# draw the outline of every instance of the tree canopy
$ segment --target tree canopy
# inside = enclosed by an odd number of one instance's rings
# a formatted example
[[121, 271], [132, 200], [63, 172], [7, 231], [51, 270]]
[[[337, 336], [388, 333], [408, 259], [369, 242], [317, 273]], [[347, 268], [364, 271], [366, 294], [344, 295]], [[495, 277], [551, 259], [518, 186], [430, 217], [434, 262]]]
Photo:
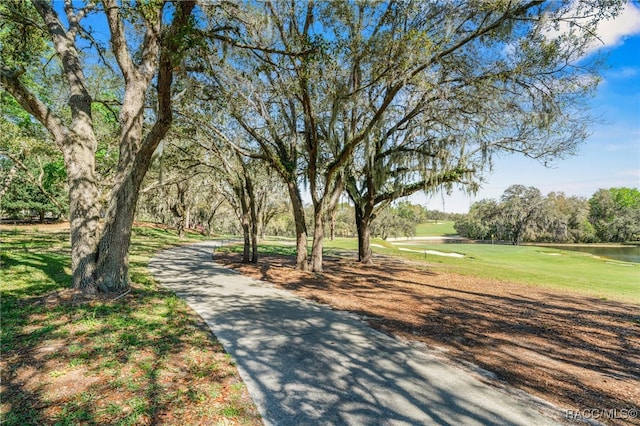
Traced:
[[640, 191], [636, 188], [620, 188], [600, 189], [588, 199], [574, 196], [570, 197], [562, 193], [553, 192], [543, 197], [537, 188], [514, 185], [506, 190], [499, 201], [489, 199], [477, 202], [472, 205], [468, 214], [462, 215], [456, 220], [455, 227], [459, 235], [474, 239], [493, 239], [509, 241], [515, 244], [525, 241], [550, 242], [623, 242], [640, 240]]
[[[73, 286], [86, 290], [120, 291], [128, 286], [128, 247], [136, 206], [145, 177], [178, 112], [187, 136], [207, 128], [211, 146], [233, 150], [236, 166], [252, 165], [244, 170], [243, 189], [252, 186], [254, 171], [269, 167], [288, 191], [295, 224], [298, 252], [297, 267], [321, 272], [324, 223], [333, 216], [340, 197], [346, 189], [354, 206], [362, 262], [370, 261], [369, 227], [381, 209], [414, 192], [461, 186], [473, 192], [500, 153], [519, 153], [545, 163], [574, 153], [587, 134], [592, 118], [586, 104], [599, 82], [598, 55], [585, 56], [596, 39], [598, 23], [618, 14], [623, 1], [599, 0], [592, 2], [512, 1], [274, 1], [229, 3], [96, 1], [55, 3], [43, 0], [10, 1], [0, 4], [0, 78], [4, 104], [14, 104], [13, 124], [39, 122], [63, 157], [71, 225]], [[186, 136], [180, 143], [189, 156], [208, 160], [211, 154], [191, 148]], [[256, 198], [247, 193], [246, 209], [257, 228]], [[303, 193], [309, 193], [314, 211], [309, 220], [304, 214]], [[313, 249], [307, 264], [308, 221], [313, 224]], [[241, 206], [243, 191], [235, 191]], [[516, 220], [511, 233], [518, 236]]]

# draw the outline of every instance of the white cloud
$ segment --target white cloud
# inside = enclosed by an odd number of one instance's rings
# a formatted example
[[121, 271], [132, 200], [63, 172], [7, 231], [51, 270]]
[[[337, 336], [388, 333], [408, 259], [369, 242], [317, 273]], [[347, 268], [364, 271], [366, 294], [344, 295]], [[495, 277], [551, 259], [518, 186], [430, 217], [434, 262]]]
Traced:
[[[620, 12], [615, 18], [598, 22], [598, 26], [596, 32], [599, 39], [594, 41], [592, 45], [586, 50], [586, 56], [602, 48], [612, 47], [622, 44], [625, 38], [634, 35], [640, 34], [640, 7], [635, 6], [633, 1], [627, 1]], [[545, 34], [548, 39], [556, 39], [559, 35], [570, 31], [572, 27], [570, 20], [574, 21], [580, 25], [586, 24], [591, 18], [584, 17], [580, 18], [575, 17], [581, 14], [578, 11], [581, 5], [580, 0], [573, 0], [563, 11], [564, 20], [560, 24], [558, 30], [550, 26], [546, 29]]]
[[623, 67], [619, 69], [610, 71], [606, 73], [607, 77], [610, 78], [623, 79], [634, 78], [640, 75], [640, 67], [636, 67], [626, 66], [628, 67]]
[[600, 22], [597, 32], [603, 44], [596, 47], [607, 47], [619, 45], [623, 41], [625, 37], [637, 34], [640, 34], [640, 8], [636, 7], [633, 3], [629, 1], [625, 5], [623, 9], [615, 19]]

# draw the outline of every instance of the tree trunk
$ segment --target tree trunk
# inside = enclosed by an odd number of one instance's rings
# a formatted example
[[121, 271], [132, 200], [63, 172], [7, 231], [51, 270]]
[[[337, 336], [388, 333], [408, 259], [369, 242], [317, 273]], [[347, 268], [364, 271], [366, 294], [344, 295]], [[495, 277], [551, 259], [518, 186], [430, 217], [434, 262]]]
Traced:
[[[136, 91], [136, 87], [131, 88], [132, 93], [125, 93], [125, 103], [128, 102], [121, 112], [124, 122], [128, 125], [123, 128], [121, 136], [120, 155], [114, 187], [111, 193], [110, 204], [99, 245], [97, 271], [97, 283], [100, 289], [107, 292], [122, 291], [129, 287], [129, 248], [135, 211], [141, 185], [151, 162], [152, 155], [159, 143], [168, 131], [172, 121], [170, 105], [170, 89], [172, 85], [172, 65], [167, 51], [161, 55], [157, 86], [164, 88], [158, 93], [159, 101], [159, 119], [143, 139], [142, 134], [142, 111], [144, 103], [144, 90]], [[179, 233], [184, 234], [184, 196], [188, 187], [178, 185], [178, 192], [180, 215]]]
[[336, 218], [336, 213], [335, 209], [333, 209], [330, 216], [330, 239], [332, 242], [335, 238]]
[[264, 221], [262, 220], [261, 219], [258, 227], [259, 231], [258, 230], [259, 237], [259, 241], [263, 241], [265, 239], [266, 233], [266, 225]]
[[249, 209], [251, 224], [251, 246], [252, 250], [251, 255], [251, 263], [258, 263], [258, 218], [256, 200], [254, 188], [252, 180], [248, 173], [246, 169], [244, 169], [245, 175], [246, 188], [248, 196], [249, 205]]
[[370, 243], [370, 225], [373, 218], [368, 209], [355, 206], [355, 217], [358, 236], [358, 261], [364, 264], [372, 264], [372, 253]]
[[[151, 42], [160, 54], [158, 58], [156, 84], [157, 103], [156, 120], [147, 134], [143, 138], [143, 121], [146, 93], [153, 74], [154, 65], [149, 61], [145, 74], [136, 74], [126, 53], [119, 29], [110, 26], [112, 33], [112, 44], [119, 44], [113, 48], [125, 77], [125, 89], [123, 105], [120, 115], [121, 125], [119, 158], [114, 188], [111, 194], [107, 218], [99, 244], [96, 274], [98, 287], [104, 291], [121, 291], [129, 287], [129, 247], [135, 210], [141, 184], [149, 167], [153, 153], [168, 131], [172, 122], [171, 91], [173, 80], [174, 61], [179, 60], [176, 54], [181, 38], [176, 35], [184, 26], [196, 2], [185, 1], [176, 6], [176, 14], [172, 23], [162, 41], [162, 47], [158, 49], [157, 39]], [[117, 9], [110, 9], [109, 14], [117, 13]]]
[[314, 272], [323, 272], [323, 240], [324, 234], [323, 213], [322, 204], [320, 203], [314, 206], [314, 231], [312, 249], [310, 266], [310, 270]]
[[177, 194], [177, 200], [170, 208], [172, 212], [176, 219], [176, 230], [180, 239], [184, 238], [185, 232], [185, 221], [186, 217], [185, 196], [187, 188], [187, 184], [185, 182], [181, 182], [176, 184]]
[[212, 235], [213, 233], [213, 220], [219, 207], [223, 204], [221, 200], [212, 210], [207, 220], [207, 229], [208, 235]]
[[122, 185], [116, 193], [108, 213], [99, 245], [98, 260], [98, 286], [101, 291], [110, 292], [123, 291], [129, 287], [130, 281], [128, 272], [129, 264], [129, 249], [138, 191], [131, 182], [132, 178], [128, 177], [129, 182]]
[[249, 263], [250, 259], [251, 243], [251, 238], [250, 225], [251, 227], [250, 208], [247, 199], [247, 195], [245, 190], [245, 186], [243, 182], [238, 182], [235, 186], [234, 190], [240, 204], [240, 216], [244, 242], [243, 249], [243, 256], [242, 263]]
[[180, 202], [176, 202], [175, 204], [171, 206], [171, 210], [176, 220], [176, 225], [175, 225], [178, 236], [181, 240], [184, 236], [184, 227], [185, 229], [184, 220], [184, 210], [182, 205]]
[[[370, 243], [370, 238], [371, 230], [370, 226], [375, 217], [374, 212], [375, 205], [373, 183], [371, 179], [367, 179], [368, 190], [364, 195], [360, 195], [354, 177], [347, 183], [347, 191], [354, 205], [355, 220], [358, 237], [358, 261], [364, 264], [372, 264], [372, 253]], [[386, 239], [386, 235], [383, 235], [383, 239]]]
[[122, 173], [123, 177], [116, 177], [116, 185], [111, 195], [111, 202], [108, 210], [99, 244], [97, 268], [97, 284], [100, 290], [107, 292], [125, 291], [130, 285], [129, 270], [129, 251], [133, 224], [139, 192], [142, 182], [150, 164], [151, 156], [139, 156], [137, 161], [133, 163], [128, 174]]
[[93, 293], [97, 290], [96, 273], [98, 240], [100, 231], [98, 193], [95, 176], [94, 155], [91, 142], [86, 143], [71, 141], [65, 145], [63, 153], [67, 170], [67, 175], [69, 187], [69, 208], [71, 252], [72, 287], [88, 293]]
[[257, 214], [257, 223], [256, 227], [257, 231], [257, 237], [258, 241], [260, 241], [264, 240], [265, 236], [265, 228], [264, 221], [261, 214]]
[[267, 194], [264, 192], [254, 200], [256, 207], [256, 219], [257, 241], [263, 241], [265, 234], [265, 217], [267, 213], [266, 200]]
[[301, 270], [308, 270], [307, 253], [307, 232], [306, 221], [304, 212], [304, 208], [299, 190], [295, 182], [287, 182], [288, 190], [292, 203], [296, 232], [296, 248], [297, 252], [296, 257], [296, 269]]
[[258, 263], [258, 234], [257, 229], [254, 222], [253, 224], [252, 222], [251, 239], [252, 250], [251, 255], [251, 263], [255, 263], [254, 264]]
[[243, 219], [242, 226], [244, 240], [243, 251], [243, 256], [242, 263], [249, 263], [250, 259], [250, 251], [251, 243], [250, 232], [250, 228], [249, 221], [247, 219], [246, 215]]

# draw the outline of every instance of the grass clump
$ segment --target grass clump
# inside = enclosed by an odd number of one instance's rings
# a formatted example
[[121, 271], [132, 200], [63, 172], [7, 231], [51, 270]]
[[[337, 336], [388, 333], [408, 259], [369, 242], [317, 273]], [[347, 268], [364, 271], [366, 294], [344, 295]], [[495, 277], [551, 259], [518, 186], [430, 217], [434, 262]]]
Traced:
[[66, 232], [21, 231], [3, 232], [0, 270], [2, 323], [0, 339], [2, 385], [0, 399], [0, 421], [3, 425], [80, 424], [261, 424], [260, 417], [245, 388], [234, 387], [240, 380], [237, 370], [205, 324], [175, 295], [159, 287], [147, 271], [148, 260], [160, 249], [184, 242], [172, 232], [162, 229], [138, 227], [134, 229], [131, 247], [130, 266], [133, 285], [131, 293], [117, 300], [104, 296], [88, 299], [70, 289], [69, 238]]

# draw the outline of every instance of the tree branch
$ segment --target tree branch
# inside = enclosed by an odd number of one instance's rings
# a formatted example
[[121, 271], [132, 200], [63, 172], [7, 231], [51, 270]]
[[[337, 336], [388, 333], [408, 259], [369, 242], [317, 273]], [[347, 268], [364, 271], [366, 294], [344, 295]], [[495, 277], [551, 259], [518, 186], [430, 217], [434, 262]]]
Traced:
[[138, 73], [127, 46], [124, 28], [120, 15], [120, 7], [115, 0], [103, 0], [106, 15], [111, 34], [111, 44], [114, 55], [126, 82], [129, 82], [139, 78]]
[[143, 160], [150, 158], [153, 152], [169, 130], [173, 117], [171, 94], [173, 82], [173, 73], [177, 54], [179, 56], [183, 49], [181, 45], [182, 40], [179, 36], [179, 32], [188, 25], [189, 17], [196, 4], [195, 0], [185, 0], [176, 4], [176, 10], [174, 19], [163, 38], [158, 68], [157, 87], [157, 100], [158, 104], [157, 119], [152, 128], [146, 136], [141, 146], [139, 158]]
[[230, 139], [227, 136], [214, 126], [201, 120], [197, 120], [192, 117], [182, 113], [178, 111], [175, 111], [177, 115], [194, 125], [199, 126], [208, 130], [212, 133], [219, 139], [231, 147], [237, 152], [244, 156], [251, 158], [260, 159], [265, 159], [265, 156], [253, 153], [241, 147], [235, 143]]
[[[227, 43], [232, 46], [237, 48], [255, 51], [272, 54], [277, 54], [285, 56], [295, 57], [299, 57], [307, 55], [313, 53], [316, 49], [312, 48], [300, 51], [301, 52], [294, 52], [273, 48], [266, 47], [257, 45], [253, 45], [241, 43], [230, 37], [218, 34], [212, 34], [208, 37], [222, 41]], [[260, 59], [267, 61], [264, 57], [260, 57]]]
[[32, 93], [29, 90], [19, 79], [24, 71], [11, 71], [2, 64], [0, 66], [0, 82], [3, 88], [13, 96], [22, 107], [44, 125], [51, 134], [57, 145], [61, 148], [64, 139], [69, 131], [60, 118], [46, 105]]
[[411, 195], [416, 192], [430, 188], [433, 188], [448, 183], [454, 183], [461, 182], [465, 174], [475, 172], [475, 169], [459, 168], [455, 168], [453, 169], [442, 173], [437, 176], [426, 179], [407, 185], [405, 185], [393, 191], [384, 192], [376, 195], [374, 201], [376, 205], [380, 203]]
[[33, 4], [45, 23], [47, 27], [50, 37], [53, 42], [55, 50], [59, 54], [64, 72], [71, 92], [68, 104], [71, 110], [72, 123], [72, 127], [89, 125], [87, 126], [92, 127], [91, 110], [91, 97], [88, 91], [82, 65], [79, 56], [75, 43], [73, 29], [67, 34], [58, 15], [49, 2], [45, 0], [34, 0]]

